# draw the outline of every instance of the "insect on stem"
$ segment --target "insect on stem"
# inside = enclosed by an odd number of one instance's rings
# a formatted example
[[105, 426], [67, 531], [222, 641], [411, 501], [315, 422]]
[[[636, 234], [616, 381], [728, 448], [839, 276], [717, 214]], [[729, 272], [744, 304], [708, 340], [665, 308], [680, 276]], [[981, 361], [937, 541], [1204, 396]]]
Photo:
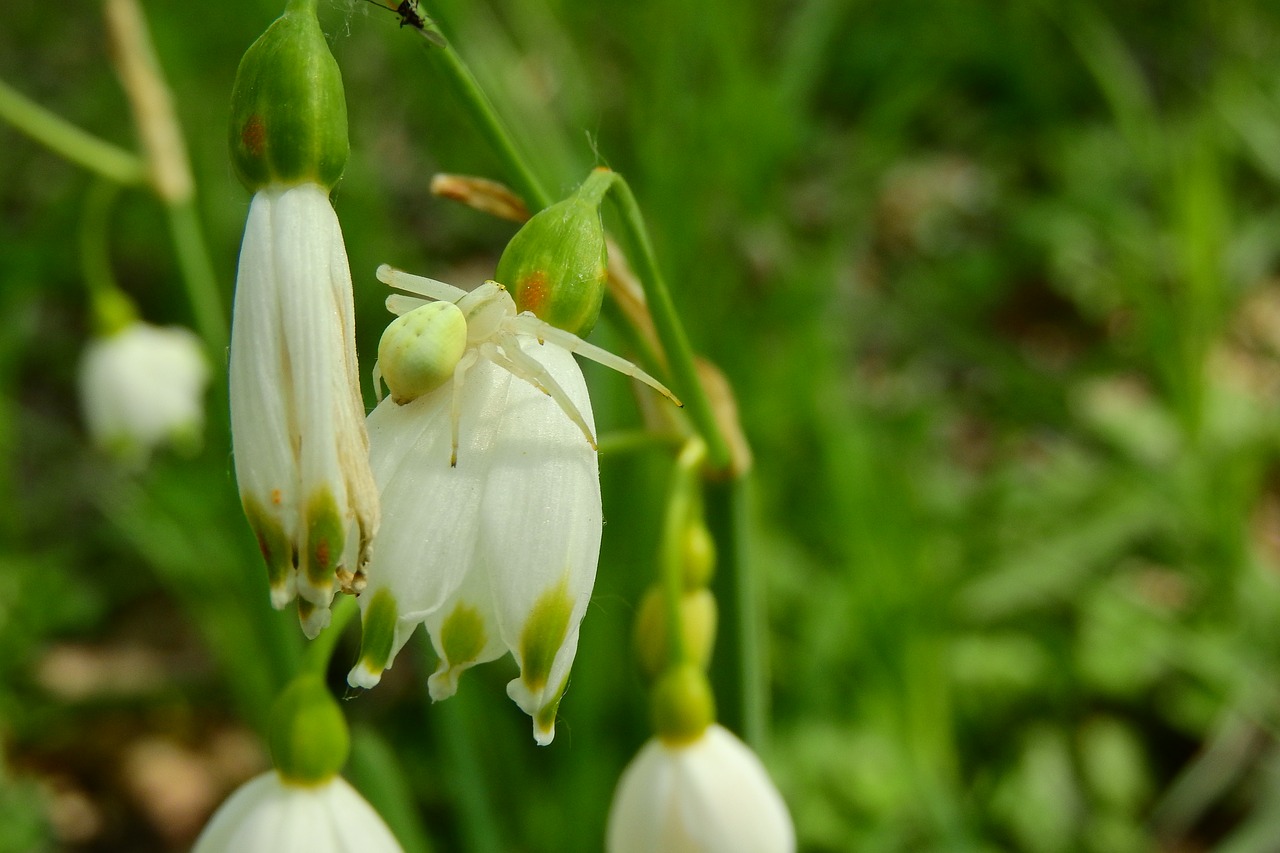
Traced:
[[447, 47], [447, 41], [434, 22], [429, 16], [423, 13], [417, 0], [401, 0], [398, 6], [393, 7], [381, 0], [368, 0], [368, 2], [397, 14], [400, 18], [400, 28], [408, 26], [416, 30], [432, 44], [438, 47]]

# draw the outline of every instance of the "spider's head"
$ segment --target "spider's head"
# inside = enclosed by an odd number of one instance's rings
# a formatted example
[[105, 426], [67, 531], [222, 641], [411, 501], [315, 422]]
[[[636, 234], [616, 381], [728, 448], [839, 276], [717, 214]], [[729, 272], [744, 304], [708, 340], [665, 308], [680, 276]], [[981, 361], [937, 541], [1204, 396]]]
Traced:
[[515, 316], [516, 312], [515, 304], [511, 296], [503, 285], [494, 281], [488, 281], [461, 297], [457, 304], [467, 322], [467, 338], [469, 343], [474, 343], [491, 338], [506, 319]]

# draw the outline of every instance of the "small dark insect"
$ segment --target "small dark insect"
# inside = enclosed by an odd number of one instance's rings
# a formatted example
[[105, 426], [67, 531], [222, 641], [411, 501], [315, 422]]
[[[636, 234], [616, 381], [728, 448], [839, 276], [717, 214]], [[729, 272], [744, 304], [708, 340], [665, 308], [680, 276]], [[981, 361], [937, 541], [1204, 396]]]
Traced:
[[418, 0], [402, 0], [397, 7], [393, 9], [378, 0], [368, 0], [373, 4], [397, 14], [400, 18], [400, 27], [409, 26], [423, 35], [428, 41], [437, 46], [443, 47], [448, 43], [430, 18], [422, 13]]

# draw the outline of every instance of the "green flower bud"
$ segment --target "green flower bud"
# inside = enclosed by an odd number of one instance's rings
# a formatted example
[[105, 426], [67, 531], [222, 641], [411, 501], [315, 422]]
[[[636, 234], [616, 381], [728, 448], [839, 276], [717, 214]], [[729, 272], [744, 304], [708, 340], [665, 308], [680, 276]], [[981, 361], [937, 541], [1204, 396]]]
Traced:
[[349, 731], [341, 710], [320, 677], [313, 674], [304, 674], [294, 679], [277, 699], [273, 708], [268, 740], [273, 760], [277, 769], [286, 780], [299, 784], [316, 784], [324, 782], [336, 775], [347, 760], [350, 744]]
[[231, 109], [230, 142], [233, 163], [242, 182], [253, 192], [272, 182], [288, 185], [311, 182], [329, 189], [340, 179], [349, 151], [345, 98], [339, 69], [328, 47], [315, 14], [315, 0], [290, 0], [284, 14], [248, 49], [240, 64], [234, 84]]
[[537, 213], [517, 232], [504, 251], [497, 267], [496, 277], [512, 294], [519, 312], [529, 311], [548, 323], [584, 338], [591, 331], [598, 317], [605, 289], [607, 252], [600, 207], [604, 195], [614, 178], [614, 173], [601, 168], [592, 173], [573, 195]]
[[688, 524], [684, 531], [681, 552], [684, 584], [687, 590], [708, 586], [713, 577], [716, 559], [716, 549], [714, 540], [706, 526], [700, 521]]
[[[675, 663], [671, 656], [669, 620], [664, 590], [655, 584], [646, 593], [639, 606], [635, 623], [633, 640], [638, 661], [643, 672], [650, 677], [656, 677]], [[708, 589], [701, 588], [683, 593], [680, 604], [682, 636], [685, 658], [688, 662], [704, 669], [709, 663], [714, 643], [717, 620], [717, 609], [714, 597]]]
[[715, 719], [714, 697], [707, 678], [701, 669], [691, 664], [686, 664], [674, 668], [665, 673], [655, 686], [651, 698], [651, 707], [654, 727], [658, 737], [671, 746], [677, 746], [697, 740]]

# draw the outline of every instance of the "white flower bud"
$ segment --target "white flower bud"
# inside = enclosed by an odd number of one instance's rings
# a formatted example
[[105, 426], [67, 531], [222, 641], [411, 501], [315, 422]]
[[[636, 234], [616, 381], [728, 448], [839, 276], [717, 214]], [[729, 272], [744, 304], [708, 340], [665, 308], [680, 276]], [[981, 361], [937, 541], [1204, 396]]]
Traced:
[[647, 743], [621, 776], [608, 819], [606, 851], [614, 853], [792, 853], [796, 845], [794, 830], [788, 811], [761, 762], [747, 746], [718, 724], [712, 724], [695, 740], [673, 745], [657, 737]]
[[136, 321], [115, 332], [91, 341], [84, 352], [80, 370], [80, 394], [88, 429], [96, 445], [120, 453], [126, 460], [144, 463], [154, 447], [166, 442], [199, 443], [203, 421], [203, 396], [211, 374], [197, 336], [181, 326], [162, 328]]
[[215, 813], [195, 843], [192, 853], [400, 853], [401, 847], [376, 811], [339, 775], [317, 785], [290, 784], [273, 770], [252, 779], [232, 794]]

